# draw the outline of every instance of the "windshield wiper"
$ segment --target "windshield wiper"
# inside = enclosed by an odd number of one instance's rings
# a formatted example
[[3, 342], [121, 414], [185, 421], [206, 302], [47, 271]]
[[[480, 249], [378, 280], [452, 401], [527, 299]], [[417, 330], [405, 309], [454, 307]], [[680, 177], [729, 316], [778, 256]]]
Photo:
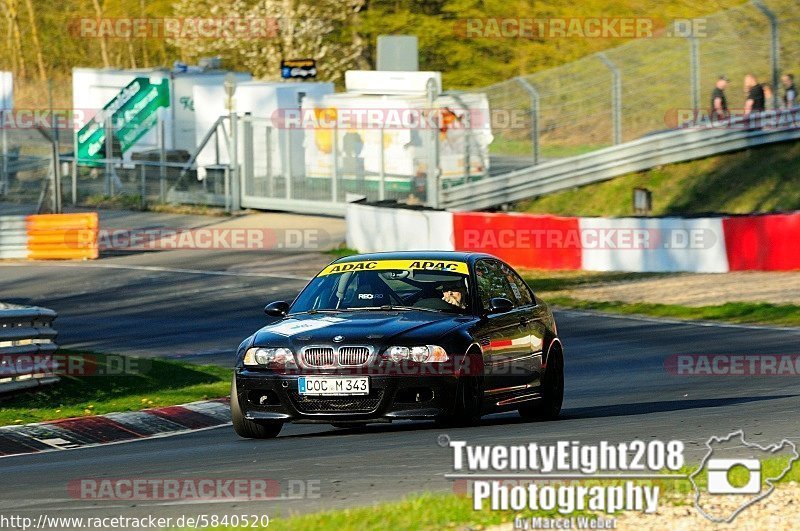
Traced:
[[300, 315], [307, 314], [311, 315], [319, 313], [337, 313], [342, 312], [348, 310], [342, 309], [312, 309], [305, 311], [288, 313], [287, 315]]
[[429, 312], [440, 313], [444, 310], [439, 310], [428, 308], [409, 306], [384, 305], [382, 306], [368, 307], [356, 308], [352, 308], [349, 310], [354, 311], [364, 310], [371, 311], [391, 311], [395, 310], [410, 311], [425, 311]]

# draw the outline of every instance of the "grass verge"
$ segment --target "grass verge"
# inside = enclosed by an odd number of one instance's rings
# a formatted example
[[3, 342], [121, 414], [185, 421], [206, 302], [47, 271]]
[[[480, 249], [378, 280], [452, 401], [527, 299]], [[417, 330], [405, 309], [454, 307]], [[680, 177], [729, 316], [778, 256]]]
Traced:
[[134, 411], [154, 407], [166, 406], [228, 396], [232, 370], [214, 365], [199, 365], [159, 359], [141, 358], [60, 350], [58, 354], [74, 361], [73, 370], [66, 370], [73, 375], [61, 376], [61, 381], [55, 384], [16, 394], [0, 401], [0, 425], [18, 424], [125, 411]]
[[606, 181], [561, 191], [520, 202], [515, 209], [522, 212], [585, 216], [634, 216], [632, 197], [633, 188], [649, 188], [653, 193], [653, 216], [716, 213], [743, 213], [795, 210], [800, 209], [800, 141], [783, 144], [756, 148], [680, 163], [665, 165], [641, 172], [625, 175]]
[[693, 306], [653, 303], [633, 303], [617, 301], [593, 301], [555, 294], [554, 292], [587, 285], [632, 281], [669, 276], [669, 273], [592, 272], [587, 271], [525, 271], [523, 277], [533, 290], [549, 304], [564, 308], [590, 310], [627, 315], [639, 315], [678, 319], [715, 321], [739, 324], [755, 324], [785, 326], [800, 326], [800, 306], [788, 304], [779, 304], [748, 302], [731, 302], [720, 305]]
[[[569, 515], [563, 515], [554, 510], [493, 511], [486, 509], [479, 511], [473, 510], [471, 497], [462, 495], [425, 493], [408, 497], [400, 501], [350, 509], [327, 511], [283, 518], [278, 514], [270, 521], [269, 530], [303, 529], [312, 531], [333, 529], [342, 530], [380, 529], [419, 530], [459, 528], [482, 529], [488, 526], [513, 522], [515, 517], [529, 518], [536, 517], [548, 518], [594, 516], [591, 512], [577, 511]], [[636, 481], [640, 484], [658, 485], [660, 489], [659, 504], [682, 505], [691, 505], [693, 501], [690, 496], [694, 489], [690, 481], [678, 479]], [[762, 460], [762, 478], [778, 477], [788, 464], [787, 456]], [[777, 484], [800, 481], [800, 465], [796, 461], [790, 470]], [[729, 481], [735, 484], [746, 482], [748, 473], [734, 469]], [[623, 485], [619, 480], [608, 481], [588, 480], [580, 483], [585, 486], [598, 485]], [[694, 478], [700, 489], [705, 489], [708, 475], [701, 473]], [[696, 470], [699, 463], [692, 466], [685, 466], [675, 473], [688, 475]], [[609, 514], [595, 514], [605, 518], [624, 515], [624, 513]]]
[[614, 301], [593, 301], [581, 300], [568, 297], [548, 297], [545, 293], [544, 298], [549, 304], [567, 308], [593, 310], [628, 315], [640, 315], [691, 320], [697, 320], [716, 321], [740, 324], [756, 324], [790, 326], [800, 326], [800, 306], [763, 303], [733, 302], [720, 305], [693, 307], [678, 305], [650, 303], [629, 303]]

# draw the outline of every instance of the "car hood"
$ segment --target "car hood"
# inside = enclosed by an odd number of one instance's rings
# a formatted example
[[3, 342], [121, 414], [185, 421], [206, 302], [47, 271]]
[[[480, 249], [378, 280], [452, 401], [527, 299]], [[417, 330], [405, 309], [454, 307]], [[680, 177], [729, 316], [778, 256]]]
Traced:
[[369, 311], [354, 313], [348, 312], [290, 316], [260, 329], [255, 335], [254, 346], [302, 346], [308, 344], [387, 344], [393, 341], [413, 342], [418, 341], [422, 344], [430, 344], [457, 326], [470, 322], [474, 319], [468, 316], [418, 311]]

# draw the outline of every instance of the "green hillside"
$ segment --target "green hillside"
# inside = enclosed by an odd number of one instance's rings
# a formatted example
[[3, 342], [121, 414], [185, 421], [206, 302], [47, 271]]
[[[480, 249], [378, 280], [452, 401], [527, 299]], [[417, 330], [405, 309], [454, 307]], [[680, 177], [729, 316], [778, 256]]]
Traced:
[[632, 196], [634, 187], [645, 187], [653, 192], [653, 215], [677, 215], [707, 213], [741, 213], [792, 210], [800, 210], [800, 141], [741, 151], [689, 162], [664, 166], [639, 173], [625, 175], [611, 180], [544, 196], [517, 204], [515, 210], [533, 213], [590, 216], [622, 216], [634, 214]]

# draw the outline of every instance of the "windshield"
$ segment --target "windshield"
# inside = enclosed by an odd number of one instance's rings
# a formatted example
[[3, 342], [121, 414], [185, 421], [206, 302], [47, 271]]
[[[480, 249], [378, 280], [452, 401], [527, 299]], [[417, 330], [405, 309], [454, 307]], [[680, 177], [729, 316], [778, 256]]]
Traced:
[[290, 309], [290, 313], [327, 310], [332, 311], [396, 309], [413, 309], [454, 313], [469, 313], [470, 297], [467, 264], [459, 262], [397, 260], [334, 263], [323, 270], [298, 297]]

